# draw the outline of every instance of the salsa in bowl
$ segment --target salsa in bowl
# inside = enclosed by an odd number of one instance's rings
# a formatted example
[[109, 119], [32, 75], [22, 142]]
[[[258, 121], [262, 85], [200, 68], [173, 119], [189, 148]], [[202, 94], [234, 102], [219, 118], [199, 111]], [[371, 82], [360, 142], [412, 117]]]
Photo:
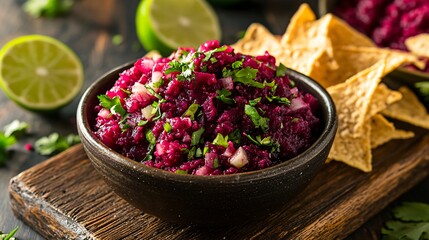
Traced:
[[198, 50], [180, 49], [168, 58], [149, 59], [145, 58], [111, 71], [93, 84], [86, 92], [80, 102], [77, 116], [79, 132], [87, 154], [95, 167], [117, 194], [143, 211], [169, 221], [196, 225], [219, 224], [228, 224], [245, 219], [257, 219], [272, 213], [287, 204], [288, 200], [306, 185], [315, 175], [325, 160], [333, 141], [337, 123], [334, 105], [327, 92], [318, 84], [302, 74], [275, 64], [275, 59], [268, 54], [254, 57], [236, 53], [230, 46], [220, 46], [215, 40], [201, 46]]

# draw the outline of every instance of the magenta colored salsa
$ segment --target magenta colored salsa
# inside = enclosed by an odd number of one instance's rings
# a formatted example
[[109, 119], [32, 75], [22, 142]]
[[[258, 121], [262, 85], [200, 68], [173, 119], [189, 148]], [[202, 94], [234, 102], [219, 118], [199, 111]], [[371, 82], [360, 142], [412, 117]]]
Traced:
[[114, 86], [103, 95], [99, 96], [100, 104], [96, 108], [97, 115], [94, 133], [104, 144], [123, 155], [149, 166], [177, 173], [203, 175], [217, 175], [251, 171], [266, 168], [291, 158], [304, 151], [315, 141], [319, 133], [318, 102], [311, 94], [300, 91], [285, 73], [286, 69], [282, 64], [277, 68], [275, 58], [267, 53], [255, 57], [234, 52], [232, 47], [219, 45], [218, 41], [208, 41], [196, 50], [188, 48], [180, 48], [168, 58], [141, 58], [129, 69], [121, 73]]

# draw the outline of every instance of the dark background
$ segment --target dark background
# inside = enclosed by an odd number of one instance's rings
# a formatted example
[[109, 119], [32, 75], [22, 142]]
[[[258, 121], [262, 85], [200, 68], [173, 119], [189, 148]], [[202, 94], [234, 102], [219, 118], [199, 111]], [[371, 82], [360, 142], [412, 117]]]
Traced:
[[[24, 1], [8, 0], [0, 0], [0, 46], [18, 36], [30, 34], [42, 34], [52, 36], [65, 43], [76, 52], [83, 64], [85, 72], [85, 84], [81, 94], [95, 80], [110, 69], [143, 56], [145, 51], [139, 44], [136, 36], [134, 20], [138, 0], [81, 0], [77, 2], [71, 14], [64, 17], [52, 19], [43, 18], [37, 19], [26, 14], [21, 7]], [[10, 179], [14, 176], [34, 165], [49, 158], [33, 152], [26, 151], [24, 147], [26, 143], [34, 144], [36, 139], [57, 132], [61, 134], [76, 133], [75, 115], [77, 105], [80, 95], [69, 105], [54, 116], [48, 116], [32, 113], [22, 109], [12, 102], [0, 90], [0, 128], [16, 119], [28, 122], [30, 126], [30, 135], [20, 140], [10, 151], [6, 166], [0, 168], [0, 230], [8, 232], [18, 225], [20, 229], [16, 235], [20, 239], [44, 239], [22, 222], [14, 217], [9, 204], [8, 184]], [[231, 7], [215, 7], [220, 21], [223, 35], [222, 42], [229, 44], [235, 42], [238, 38], [240, 32], [244, 31], [252, 22], [259, 22], [265, 25], [275, 34], [283, 34], [291, 16], [295, 12], [302, 1], [292, 0], [271, 0], [269, 1], [250, 1]], [[355, 233], [350, 239], [378, 239], [379, 231], [384, 221], [389, 215], [389, 211], [385, 210]], [[429, 179], [425, 181], [401, 198], [411, 200], [429, 201], [428, 187]], [[112, 44], [112, 37], [118, 34], [123, 37], [123, 43], [119, 45]], [[317, 12], [317, 0], [307, 1]]]

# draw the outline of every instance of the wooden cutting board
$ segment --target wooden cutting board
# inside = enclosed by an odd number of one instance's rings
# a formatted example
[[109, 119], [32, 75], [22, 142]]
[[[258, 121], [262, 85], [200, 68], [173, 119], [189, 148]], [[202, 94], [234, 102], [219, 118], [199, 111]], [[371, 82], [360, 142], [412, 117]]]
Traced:
[[344, 238], [354, 231], [403, 193], [414, 186], [429, 174], [429, 132], [414, 128], [417, 137], [407, 140], [392, 141], [374, 151], [374, 170], [367, 174], [338, 163], [327, 164], [307, 188], [280, 211], [261, 222], [238, 223], [230, 227], [219, 227], [201, 228], [186, 226], [173, 225], [141, 212], [133, 207], [116, 195], [104, 184], [103, 180], [95, 171], [83, 150], [81, 144], [20, 174], [11, 180], [10, 187], [11, 204], [15, 214], [33, 228], [48, 239], [333, 239]]

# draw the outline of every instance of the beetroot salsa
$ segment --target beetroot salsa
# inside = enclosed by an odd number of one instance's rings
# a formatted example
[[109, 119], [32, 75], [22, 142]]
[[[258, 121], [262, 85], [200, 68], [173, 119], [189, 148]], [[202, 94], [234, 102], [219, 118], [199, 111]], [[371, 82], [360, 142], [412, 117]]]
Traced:
[[386, 47], [403, 50], [407, 50], [404, 43], [407, 38], [423, 33], [429, 32], [429, 0], [349, 0], [347, 1], [337, 1], [338, 4], [335, 10], [335, 14], [346, 20], [352, 26], [373, 39], [376, 44], [381, 47]]
[[220, 46], [218, 41], [209, 41], [202, 45], [197, 50], [185, 48], [179, 49], [168, 58], [143, 58], [138, 60], [133, 67], [121, 73], [114, 86], [103, 95], [98, 96], [100, 103], [96, 108], [97, 115], [94, 133], [104, 144], [123, 155], [149, 166], [181, 174], [212, 175], [230, 174], [251, 171], [265, 168], [294, 157], [309, 147], [319, 135], [319, 119], [316, 115], [320, 103], [310, 94], [301, 92], [286, 75], [286, 69], [282, 64], [277, 68], [275, 58], [267, 53], [255, 57], [237, 53], [229, 46]]

